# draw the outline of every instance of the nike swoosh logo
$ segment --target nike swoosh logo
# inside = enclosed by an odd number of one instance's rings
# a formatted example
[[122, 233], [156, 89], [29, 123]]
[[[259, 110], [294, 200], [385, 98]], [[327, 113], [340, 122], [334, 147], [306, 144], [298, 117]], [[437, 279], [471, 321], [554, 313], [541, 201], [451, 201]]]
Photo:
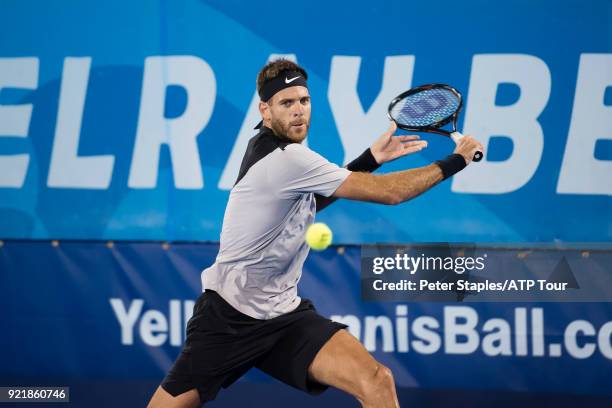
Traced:
[[299, 76], [296, 77], [291, 79], [286, 78], [288, 77], [285, 78], [285, 82], [286, 84], [290, 83], [299, 78], [301, 77]]

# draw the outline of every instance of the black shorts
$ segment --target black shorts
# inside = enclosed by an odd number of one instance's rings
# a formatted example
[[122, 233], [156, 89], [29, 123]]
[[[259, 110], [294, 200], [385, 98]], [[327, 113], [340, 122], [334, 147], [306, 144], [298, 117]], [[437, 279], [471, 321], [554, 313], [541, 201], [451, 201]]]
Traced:
[[215, 399], [220, 387], [227, 388], [254, 366], [275, 378], [287, 384], [312, 394], [318, 394], [329, 388], [308, 377], [308, 368], [318, 352], [334, 333], [348, 326], [330, 320], [318, 314], [310, 300], [304, 298], [294, 311], [269, 320], [259, 320], [243, 314], [232, 307], [216, 292], [207, 290], [198, 299], [194, 307], [194, 313], [187, 326], [187, 337], [183, 349], [161, 385], [171, 395], [176, 396], [196, 387], [202, 403]]

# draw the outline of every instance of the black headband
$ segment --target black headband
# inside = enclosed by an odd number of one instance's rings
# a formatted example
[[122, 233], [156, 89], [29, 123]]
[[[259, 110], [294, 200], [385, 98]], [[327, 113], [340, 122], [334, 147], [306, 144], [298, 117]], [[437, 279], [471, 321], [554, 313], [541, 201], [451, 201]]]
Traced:
[[[280, 75], [265, 82], [261, 88], [259, 94], [261, 101], [267, 102], [278, 92], [286, 88], [296, 86], [302, 86], [307, 87], [306, 78], [300, 72], [294, 71], [285, 71]], [[263, 124], [262, 120], [255, 128], [256, 129], [260, 128]]]
[[294, 86], [302, 86], [307, 87], [306, 79], [300, 72], [292, 71], [287, 71], [276, 77], [265, 82], [262, 86], [259, 93], [260, 99], [265, 102], [269, 101], [274, 94], [286, 88]]

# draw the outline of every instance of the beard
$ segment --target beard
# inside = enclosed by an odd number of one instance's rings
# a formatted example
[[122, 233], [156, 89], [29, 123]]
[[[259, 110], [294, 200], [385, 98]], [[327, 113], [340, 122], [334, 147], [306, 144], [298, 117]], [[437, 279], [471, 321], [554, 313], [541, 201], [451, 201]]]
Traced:
[[288, 141], [300, 143], [305, 139], [309, 129], [310, 122], [302, 121], [302, 126], [296, 127], [291, 124], [296, 122], [284, 123], [277, 119], [271, 119], [271, 128], [277, 137], [288, 140]]

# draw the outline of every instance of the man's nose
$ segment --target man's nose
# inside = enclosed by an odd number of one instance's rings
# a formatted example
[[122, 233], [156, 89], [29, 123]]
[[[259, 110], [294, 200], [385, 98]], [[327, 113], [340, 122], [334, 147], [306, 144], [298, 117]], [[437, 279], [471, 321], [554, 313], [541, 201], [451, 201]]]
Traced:
[[294, 111], [293, 112], [295, 116], [303, 116], [304, 112], [304, 108], [301, 103], [297, 103], [294, 107]]

